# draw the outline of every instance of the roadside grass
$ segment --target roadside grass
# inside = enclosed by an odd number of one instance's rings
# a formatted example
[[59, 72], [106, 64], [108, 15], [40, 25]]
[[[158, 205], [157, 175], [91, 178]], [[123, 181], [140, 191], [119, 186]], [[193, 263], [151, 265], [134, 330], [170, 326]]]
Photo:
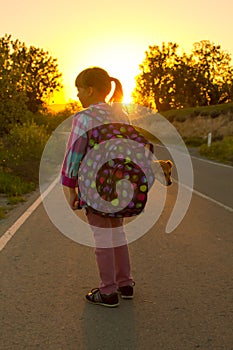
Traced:
[[23, 125], [18, 125], [13, 128], [8, 135], [4, 135], [1, 140], [0, 149], [0, 194], [6, 194], [7, 200], [1, 208], [0, 218], [4, 218], [6, 213], [15, 205], [21, 202], [25, 201], [24, 195], [33, 191], [37, 188], [38, 184], [40, 159], [47, 140], [49, 136], [45, 127], [36, 125], [34, 121], [28, 122]]
[[[232, 165], [233, 165], [233, 139], [232, 132], [233, 110], [233, 102], [224, 104], [189, 108], [176, 110], [171, 110], [160, 113], [177, 127], [187, 147], [194, 147], [198, 148], [199, 154], [207, 158]], [[213, 142], [209, 148], [207, 144], [207, 138], [208, 128], [212, 133], [212, 138]]]
[[59, 125], [73, 113], [76, 107], [76, 106], [69, 106], [62, 112], [60, 112], [55, 115], [47, 111], [35, 114], [28, 112], [27, 118], [27, 122], [23, 124], [15, 124], [10, 131], [9, 134], [1, 135], [0, 140], [0, 194], [6, 197], [0, 204], [0, 219], [5, 217], [7, 212], [15, 205], [26, 200], [24, 195], [32, 192], [38, 187], [39, 181], [39, 169], [41, 157], [44, 150], [45, 145], [53, 131]]
[[23, 196], [19, 195], [15, 196], [12, 196], [8, 197], [8, 204], [11, 205], [15, 205], [21, 202], [25, 202], [26, 200]]
[[5, 194], [6, 198], [4, 201], [4, 205], [0, 205], [0, 220], [5, 218], [7, 214], [12, 208], [15, 205], [21, 202], [25, 202], [26, 200], [24, 196], [25, 194], [30, 193], [36, 189], [36, 184], [32, 182], [28, 182], [23, 180], [19, 177], [6, 172], [2, 170], [0, 170], [0, 192], [1, 194]]
[[6, 208], [4, 207], [0, 207], [0, 220], [5, 218], [6, 217], [6, 213], [5, 215]]
[[216, 141], [212, 143], [210, 147], [209, 147], [205, 144], [201, 145], [199, 148], [199, 153], [204, 156], [210, 159], [215, 160], [233, 165], [233, 136], [226, 136], [220, 141]]
[[193, 107], [181, 109], [175, 109], [167, 111], [161, 112], [161, 114], [165, 117], [171, 122], [176, 121], [174, 120], [179, 121], [181, 122], [186, 120], [186, 119], [191, 117], [191, 118], [199, 115], [204, 116], [211, 116], [212, 118], [216, 118], [221, 114], [225, 114], [230, 110], [233, 114], [233, 102], [229, 103], [217, 105], [205, 106], [196, 107]]
[[183, 141], [184, 141], [187, 147], [200, 147], [201, 145], [206, 143], [206, 140], [204, 138], [200, 137], [183, 137]]
[[36, 189], [36, 184], [32, 182], [28, 182], [23, 180], [18, 176], [13, 175], [4, 171], [0, 171], [0, 193], [4, 193], [8, 196], [8, 200], [12, 203], [9, 204], [14, 204], [18, 201], [22, 201], [23, 195], [24, 194], [31, 192]]

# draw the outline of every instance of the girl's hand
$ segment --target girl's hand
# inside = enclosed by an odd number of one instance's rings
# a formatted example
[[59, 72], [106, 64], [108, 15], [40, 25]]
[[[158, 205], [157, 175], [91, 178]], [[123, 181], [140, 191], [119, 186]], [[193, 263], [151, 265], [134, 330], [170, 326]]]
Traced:
[[73, 210], [77, 209], [78, 205], [78, 198], [77, 193], [74, 188], [74, 192], [73, 190], [72, 192], [70, 188], [69, 203], [69, 204], [72, 210], [73, 208]]
[[76, 210], [78, 207], [78, 197], [77, 192], [75, 188], [70, 188], [69, 195], [69, 204], [71, 208], [71, 209]]
[[69, 205], [71, 209], [76, 210], [78, 207], [78, 198], [77, 189], [75, 188], [70, 188], [66, 186], [63, 186], [65, 195], [69, 204]]

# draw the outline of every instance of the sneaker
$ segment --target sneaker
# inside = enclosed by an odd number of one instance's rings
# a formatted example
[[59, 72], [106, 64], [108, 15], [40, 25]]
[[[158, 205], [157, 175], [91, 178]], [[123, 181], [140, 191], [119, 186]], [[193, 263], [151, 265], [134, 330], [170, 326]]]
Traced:
[[134, 292], [133, 287], [135, 284], [133, 281], [132, 285], [123, 286], [118, 288], [118, 291], [122, 299], [133, 299], [133, 294]]
[[93, 288], [86, 296], [86, 300], [91, 303], [93, 304], [106, 306], [107, 307], [116, 307], [119, 305], [118, 294], [116, 293], [108, 294], [110, 295], [105, 294], [101, 294], [99, 288]]

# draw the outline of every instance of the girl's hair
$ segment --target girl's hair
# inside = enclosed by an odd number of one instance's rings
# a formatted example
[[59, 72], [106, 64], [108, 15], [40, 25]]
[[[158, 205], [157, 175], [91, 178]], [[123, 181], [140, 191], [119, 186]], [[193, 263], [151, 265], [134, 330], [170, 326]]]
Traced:
[[111, 84], [112, 80], [115, 83], [115, 87], [114, 92], [109, 101], [110, 102], [121, 102], [123, 98], [123, 89], [121, 84], [119, 80], [115, 78], [109, 76], [109, 75], [104, 69], [97, 67], [91, 67], [93, 68], [88, 68], [82, 71], [77, 77], [75, 81], [75, 82], [76, 87], [93, 87], [97, 89], [97, 90], [105, 95], [105, 98], [111, 91], [112, 86]]

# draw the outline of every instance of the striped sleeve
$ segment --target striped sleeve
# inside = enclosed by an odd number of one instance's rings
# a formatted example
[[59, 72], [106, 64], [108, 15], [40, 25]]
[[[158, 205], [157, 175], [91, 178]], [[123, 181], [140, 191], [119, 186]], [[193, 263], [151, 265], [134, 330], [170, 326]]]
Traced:
[[71, 131], [67, 145], [66, 151], [63, 163], [61, 174], [61, 180], [62, 184], [68, 187], [72, 188], [77, 187], [78, 183], [78, 172], [81, 160], [85, 154], [87, 145], [87, 133], [90, 123], [90, 118], [82, 112], [78, 112], [74, 117], [72, 125]]

